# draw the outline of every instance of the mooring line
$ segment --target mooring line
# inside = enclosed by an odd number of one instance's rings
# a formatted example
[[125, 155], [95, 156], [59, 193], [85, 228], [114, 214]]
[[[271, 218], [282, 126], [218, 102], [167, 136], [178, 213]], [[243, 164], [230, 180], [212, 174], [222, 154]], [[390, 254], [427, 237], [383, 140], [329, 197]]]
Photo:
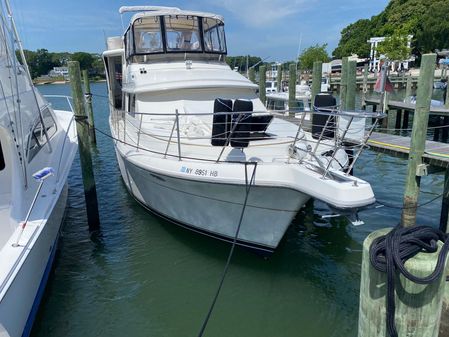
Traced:
[[[253, 163], [245, 163], [245, 185], [246, 191], [245, 198], [238, 225], [236, 231], [229, 254], [217, 289], [208, 312], [203, 323], [199, 333], [197, 337], [202, 337], [207, 326], [209, 320], [214, 308], [222, 287], [228, 270], [229, 268], [231, 259], [233, 255], [237, 240], [240, 230], [242, 222], [248, 199], [252, 184], [254, 183], [255, 175], [257, 167], [257, 162]], [[250, 180], [248, 185], [248, 175], [247, 168], [248, 164], [254, 165], [253, 173]]]

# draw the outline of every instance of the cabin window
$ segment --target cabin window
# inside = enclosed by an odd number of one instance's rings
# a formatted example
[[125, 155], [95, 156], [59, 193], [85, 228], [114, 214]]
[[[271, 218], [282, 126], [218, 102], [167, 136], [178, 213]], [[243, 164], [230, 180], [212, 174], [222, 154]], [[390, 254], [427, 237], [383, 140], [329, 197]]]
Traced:
[[163, 45], [160, 22], [160, 17], [151, 17], [144, 20], [142, 18], [135, 20], [133, 27], [134, 32], [135, 54], [141, 54], [154, 53], [163, 52]]
[[204, 37], [205, 51], [208, 52], [226, 53], [226, 46], [224, 28], [224, 24], [220, 21], [215, 19], [209, 18], [203, 18], [203, 31]]
[[49, 139], [55, 134], [57, 129], [56, 124], [48, 106], [41, 111], [43, 122], [45, 129], [42, 127], [42, 123], [40, 117], [36, 122], [29, 136], [29, 138], [27, 150], [28, 162], [30, 162], [47, 142], [47, 139], [44, 130], [46, 130]]
[[0, 142], [0, 171], [4, 170], [5, 168], [5, 163], [2, 147]]
[[127, 110], [130, 115], [134, 117], [135, 115], [135, 95], [133, 94], [128, 94], [127, 99]]
[[167, 51], [179, 51], [183, 52], [192, 51], [202, 51], [198, 19], [199, 18], [192, 16], [170, 15], [164, 17], [165, 22], [166, 42]]

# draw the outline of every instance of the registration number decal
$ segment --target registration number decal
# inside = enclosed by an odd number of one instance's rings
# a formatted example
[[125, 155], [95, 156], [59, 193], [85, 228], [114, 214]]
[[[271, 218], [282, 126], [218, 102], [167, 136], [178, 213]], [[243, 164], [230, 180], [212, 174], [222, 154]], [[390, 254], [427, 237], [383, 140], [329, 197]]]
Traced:
[[200, 176], [217, 177], [218, 175], [218, 171], [216, 170], [198, 169], [182, 166], [180, 170], [180, 172], [187, 174]]

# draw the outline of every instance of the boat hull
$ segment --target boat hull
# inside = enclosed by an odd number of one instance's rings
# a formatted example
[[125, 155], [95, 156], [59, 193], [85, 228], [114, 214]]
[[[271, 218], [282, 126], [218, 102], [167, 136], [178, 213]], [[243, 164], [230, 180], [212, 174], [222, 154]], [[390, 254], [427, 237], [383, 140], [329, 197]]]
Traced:
[[[185, 179], [153, 171], [147, 167], [143, 168], [129, 160], [116, 149], [117, 157], [123, 180], [131, 194], [142, 204], [151, 211], [172, 222], [200, 233], [227, 241], [233, 241], [239, 222], [245, 199], [245, 185], [202, 181], [191, 179]], [[249, 195], [237, 241], [239, 245], [248, 247], [263, 252], [271, 253], [278, 245], [298, 210], [309, 200], [310, 196], [289, 188], [252, 185]]]
[[30, 247], [28, 255], [0, 303], [0, 314], [1, 322], [9, 337], [29, 336], [46, 284], [54, 258], [59, 236], [59, 232], [64, 215], [67, 198], [67, 185], [65, 185], [61, 192], [57, 201], [35, 242]]

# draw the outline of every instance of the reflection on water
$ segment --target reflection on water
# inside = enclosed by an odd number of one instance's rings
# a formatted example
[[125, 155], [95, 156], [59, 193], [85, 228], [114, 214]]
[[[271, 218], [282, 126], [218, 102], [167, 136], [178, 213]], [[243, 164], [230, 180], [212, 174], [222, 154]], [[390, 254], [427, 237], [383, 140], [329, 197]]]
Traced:
[[[97, 150], [93, 156], [100, 208], [101, 232], [90, 235], [87, 228], [79, 160], [75, 161], [71, 171], [68, 207], [57, 259], [32, 333], [32, 337], [71, 336], [195, 336], [198, 332], [218, 283], [230, 246], [177, 227], [148, 213], [129, 196], [120, 177], [111, 140], [97, 133]], [[271, 258], [266, 260], [242, 249], [237, 249], [216, 307], [206, 331], [206, 336], [243, 336], [247, 337], [300, 336], [316, 337], [327, 336], [356, 337], [361, 256], [361, 243], [368, 233], [376, 229], [395, 225], [400, 220], [400, 211], [396, 209], [380, 208], [365, 211], [359, 214], [366, 224], [355, 228], [346, 218], [320, 218], [330, 212], [325, 204], [315, 201], [307, 204], [297, 215], [279, 248]], [[371, 182], [378, 199], [393, 204], [401, 205], [406, 167], [404, 160], [366, 151], [355, 168], [356, 175]], [[431, 175], [422, 179], [421, 203], [442, 192], [443, 176]], [[418, 223], [437, 226], [441, 200], [419, 209]], [[94, 106], [97, 128], [108, 130], [108, 111], [106, 98], [94, 97]], [[39, 86], [43, 93], [69, 94], [71, 89], [67, 85]], [[93, 94], [106, 95], [106, 89], [104, 84], [93, 84]]]

